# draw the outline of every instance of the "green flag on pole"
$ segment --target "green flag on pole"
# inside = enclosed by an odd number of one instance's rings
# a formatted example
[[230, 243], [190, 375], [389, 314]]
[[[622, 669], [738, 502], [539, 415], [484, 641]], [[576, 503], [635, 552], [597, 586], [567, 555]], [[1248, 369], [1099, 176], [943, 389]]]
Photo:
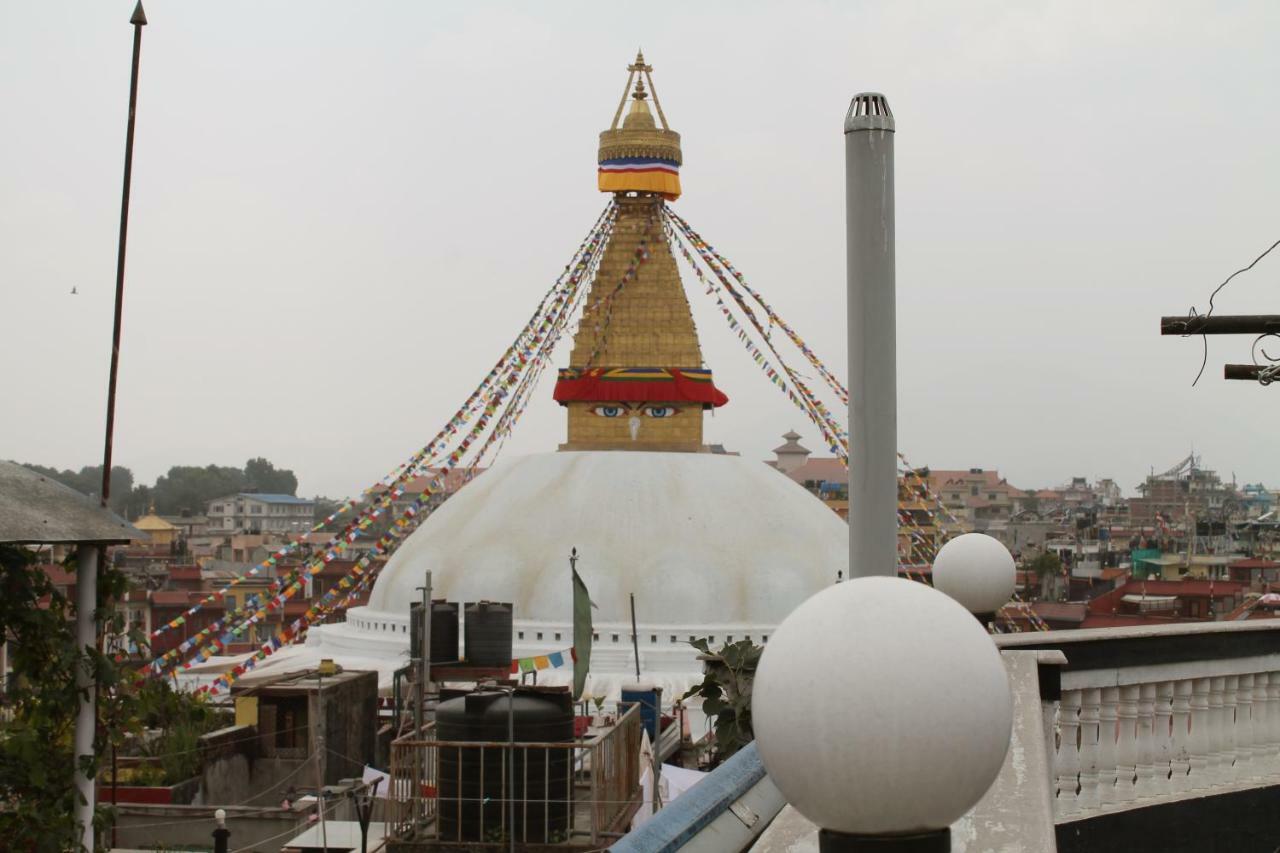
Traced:
[[591, 610], [595, 605], [591, 602], [587, 588], [576, 570], [577, 555], [575, 547], [571, 553], [570, 559], [573, 588], [573, 637], [574, 681], [573, 692], [575, 701], [581, 699], [590, 665], [593, 631]]

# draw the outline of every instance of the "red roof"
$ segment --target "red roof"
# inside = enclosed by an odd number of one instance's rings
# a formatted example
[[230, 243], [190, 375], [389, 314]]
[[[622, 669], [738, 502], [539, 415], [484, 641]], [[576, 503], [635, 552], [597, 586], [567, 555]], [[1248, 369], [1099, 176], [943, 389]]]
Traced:
[[1239, 560], [1229, 564], [1228, 568], [1232, 569], [1263, 570], [1280, 568], [1280, 562], [1255, 557]]
[[1181, 622], [1190, 621], [1183, 619], [1176, 619], [1137, 615], [1109, 614], [1099, 614], [1091, 612], [1079, 626], [1084, 629], [1096, 628], [1142, 626], [1154, 623], [1166, 624], [1174, 621]]
[[835, 484], [848, 484], [848, 468], [837, 458], [811, 458], [802, 465], [787, 474], [793, 480], [802, 484], [808, 481], [818, 481]]

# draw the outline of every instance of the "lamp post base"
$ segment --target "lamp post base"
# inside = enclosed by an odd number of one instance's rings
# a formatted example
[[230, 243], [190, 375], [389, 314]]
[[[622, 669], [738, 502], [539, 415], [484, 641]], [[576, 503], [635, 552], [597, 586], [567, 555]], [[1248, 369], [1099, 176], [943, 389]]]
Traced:
[[857, 835], [821, 829], [819, 833], [819, 853], [951, 853], [950, 829], [908, 835]]

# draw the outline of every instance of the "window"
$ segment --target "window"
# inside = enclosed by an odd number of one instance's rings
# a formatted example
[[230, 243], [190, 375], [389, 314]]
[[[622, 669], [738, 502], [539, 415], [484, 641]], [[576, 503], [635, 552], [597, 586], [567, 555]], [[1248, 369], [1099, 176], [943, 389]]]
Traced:
[[536, 639], [540, 641], [543, 640], [543, 633], [541, 632], [537, 632], [536, 635]]
[[979, 486], [973, 484], [970, 488], [970, 496], [978, 496], [979, 492]]
[[678, 640], [677, 635], [670, 635], [670, 643], [675, 644]]
[[657, 643], [658, 639], [656, 633], [655, 635], [651, 635], [650, 639], [651, 643]]
[[561, 633], [559, 632], [554, 633], [554, 638], [557, 642], [561, 640]]
[[768, 635], [763, 635], [762, 638], [762, 642], [767, 644], [768, 640]]
[[593, 636], [593, 641], [599, 641], [600, 637], [599, 633], [593, 633], [592, 638]]
[[732, 643], [733, 641], [733, 637], [734, 636], [730, 635], [726, 637], [726, 643]]
[[619, 635], [617, 634], [613, 634], [612, 637], [612, 642], [617, 643], [619, 640]]
[[229, 612], [236, 610], [237, 601], [235, 595], [227, 594], [224, 599], [225, 603], [225, 610]]
[[517, 638], [520, 640], [524, 640], [524, 632], [520, 630], [517, 634]]

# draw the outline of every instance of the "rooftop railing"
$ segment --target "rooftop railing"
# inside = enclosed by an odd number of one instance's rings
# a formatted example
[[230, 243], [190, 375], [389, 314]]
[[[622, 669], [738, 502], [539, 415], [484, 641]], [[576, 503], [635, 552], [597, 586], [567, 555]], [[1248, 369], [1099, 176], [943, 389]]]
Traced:
[[1194, 623], [999, 636], [998, 643], [1004, 650], [1061, 650], [1067, 662], [1060, 669], [1060, 689], [1044, 692], [1049, 757], [1052, 764], [1050, 787], [1056, 824], [1107, 813], [1280, 784], [1280, 622], [1266, 621]]
[[639, 705], [632, 705], [610, 728], [590, 738], [565, 742], [439, 741], [434, 723], [394, 741], [391, 747], [391, 781], [388, 817], [392, 837], [403, 841], [462, 847], [509, 840], [512, 830], [518, 844], [600, 847], [621, 836], [641, 802], [640, 775], [641, 722]]

